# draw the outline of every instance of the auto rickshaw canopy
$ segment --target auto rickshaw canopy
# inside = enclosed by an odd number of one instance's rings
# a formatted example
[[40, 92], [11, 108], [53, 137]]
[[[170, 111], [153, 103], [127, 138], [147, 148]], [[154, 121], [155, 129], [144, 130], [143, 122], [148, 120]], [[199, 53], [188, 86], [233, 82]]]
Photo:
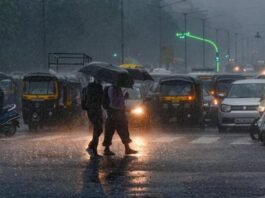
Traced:
[[140, 65], [136, 64], [123, 64], [119, 66], [125, 69], [143, 69], [144, 67]]

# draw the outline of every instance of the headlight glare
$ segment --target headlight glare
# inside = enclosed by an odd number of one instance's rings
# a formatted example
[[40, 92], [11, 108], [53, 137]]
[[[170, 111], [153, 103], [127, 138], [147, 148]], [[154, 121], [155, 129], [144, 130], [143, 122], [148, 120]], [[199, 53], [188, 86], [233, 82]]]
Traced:
[[144, 114], [144, 110], [143, 107], [136, 107], [132, 109], [131, 112], [132, 114], [139, 115], [143, 115]]
[[214, 106], [218, 106], [219, 105], [219, 101], [217, 99], [213, 99], [212, 104]]
[[231, 111], [231, 107], [232, 106], [223, 104], [222, 106], [221, 104], [221, 110], [224, 112], [230, 112]]
[[257, 112], [263, 113], [265, 111], [265, 107], [261, 106], [259, 106], [257, 110], [259, 111]]

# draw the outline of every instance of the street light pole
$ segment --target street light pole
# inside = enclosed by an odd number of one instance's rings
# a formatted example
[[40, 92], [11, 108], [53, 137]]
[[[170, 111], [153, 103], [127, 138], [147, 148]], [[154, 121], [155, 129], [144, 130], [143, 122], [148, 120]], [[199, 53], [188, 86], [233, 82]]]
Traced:
[[[185, 67], [186, 73], [188, 68], [187, 64], [188, 66], [187, 61], [187, 38], [185, 35], [185, 42], [184, 46], [185, 44], [184, 48], [185, 47], [184, 51], [185, 49], [184, 54]], [[187, 13], [184, 13], [184, 31], [186, 34], [187, 30]]]
[[[205, 25], [206, 19], [202, 19], [202, 25], [203, 39], [205, 39]], [[205, 68], [205, 42], [203, 42], [203, 68]]]
[[219, 33], [220, 29], [216, 28], [215, 30], [216, 36], [216, 44], [219, 45]]
[[159, 9], [159, 64], [160, 68], [162, 64], [162, 49], [161, 51], [162, 45], [162, 7], [160, 4]]
[[124, 45], [125, 47], [124, 40], [124, 4], [123, 0], [120, 0], [121, 11], [120, 15], [121, 13], [121, 64], [124, 64]]
[[238, 60], [238, 33], [235, 33], [235, 64], [237, 64]]
[[178, 0], [165, 5], [161, 5], [161, 0], [160, 0], [160, 4], [158, 8], [159, 8], [159, 65], [161, 68], [162, 62], [162, 42], [163, 38], [162, 31], [162, 9], [166, 7], [173, 6], [175, 4], [186, 2], [186, 0]]
[[43, 69], [46, 70], [47, 68], [46, 60], [47, 52], [47, 44], [46, 29], [46, 9], [45, 0], [42, 0], [42, 19], [43, 37], [42, 41], [43, 39]]

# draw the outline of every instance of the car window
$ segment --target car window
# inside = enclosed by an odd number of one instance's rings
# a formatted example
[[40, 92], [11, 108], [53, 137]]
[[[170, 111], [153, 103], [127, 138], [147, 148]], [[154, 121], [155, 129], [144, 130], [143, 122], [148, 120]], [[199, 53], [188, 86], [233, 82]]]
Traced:
[[179, 81], [170, 81], [161, 84], [161, 88], [160, 89], [161, 95], [168, 96], [184, 96], [191, 95], [192, 93], [192, 84], [190, 83]]
[[251, 83], [249, 84], [236, 84], [232, 85], [231, 89], [228, 95], [228, 98], [260, 98], [264, 95], [265, 91], [265, 84], [257, 83]]

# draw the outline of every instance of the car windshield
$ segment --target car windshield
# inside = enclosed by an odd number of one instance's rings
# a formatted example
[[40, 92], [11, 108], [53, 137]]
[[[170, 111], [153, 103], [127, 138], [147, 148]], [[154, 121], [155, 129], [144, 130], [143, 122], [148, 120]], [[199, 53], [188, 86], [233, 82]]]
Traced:
[[232, 85], [231, 89], [228, 95], [228, 98], [260, 98], [264, 95], [265, 91], [265, 83], [251, 83], [247, 84], [236, 84]]
[[218, 81], [216, 85], [216, 93], [226, 93], [230, 90], [231, 84], [235, 81], [233, 80], [221, 80], [223, 81]]
[[38, 81], [30, 80], [25, 82], [24, 90], [24, 94], [29, 94], [46, 95], [51, 95], [55, 93], [55, 82], [53, 81], [46, 81], [48, 80]]
[[168, 81], [170, 82], [166, 82], [162, 83], [161, 88], [161, 95], [166, 96], [186, 96], [191, 95], [193, 90], [192, 85], [191, 83], [183, 81]]
[[212, 89], [213, 83], [213, 81], [209, 80], [203, 80], [202, 83], [203, 88], [208, 92]]
[[204, 89], [203, 90], [203, 96], [209, 96], [209, 92]]
[[127, 92], [129, 94], [129, 98], [127, 99], [132, 100], [138, 100], [142, 98], [140, 88], [135, 88], [131, 89], [133, 88], [127, 88], [129, 89], [125, 89], [124, 92]]
[[3, 79], [1, 80], [0, 81], [0, 85], [3, 89], [7, 90], [11, 88], [12, 84], [12, 81], [9, 79]]

